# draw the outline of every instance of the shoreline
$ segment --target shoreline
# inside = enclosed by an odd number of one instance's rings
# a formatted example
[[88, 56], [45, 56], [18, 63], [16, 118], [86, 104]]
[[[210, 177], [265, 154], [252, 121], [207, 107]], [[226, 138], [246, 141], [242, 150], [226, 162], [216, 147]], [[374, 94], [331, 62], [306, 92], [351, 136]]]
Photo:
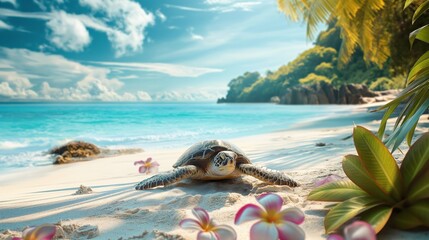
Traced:
[[[126, 239], [141, 235], [141, 239], [152, 239], [157, 234], [180, 236], [186, 239], [195, 239], [196, 232], [180, 229], [178, 225], [181, 219], [192, 217], [191, 209], [197, 206], [205, 208], [216, 222], [230, 225], [237, 231], [238, 239], [248, 239], [251, 223], [237, 226], [233, 224], [234, 215], [241, 206], [248, 203], [256, 203], [255, 196], [265, 192], [275, 192], [284, 198], [286, 207], [297, 206], [305, 212], [306, 219], [301, 227], [306, 231], [307, 239], [324, 239], [323, 217], [326, 212], [323, 208], [327, 203], [306, 201], [306, 196], [313, 187], [313, 181], [333, 173], [344, 177], [340, 163], [343, 156], [355, 152], [352, 139], [340, 140], [352, 132], [352, 126], [334, 128], [319, 126], [307, 129], [293, 129], [257, 135], [228, 139], [239, 147], [251, 158], [253, 163], [286, 172], [303, 186], [292, 189], [286, 186], [267, 185], [252, 177], [246, 176], [238, 179], [222, 181], [183, 181], [173, 186], [143, 191], [135, 191], [132, 186], [150, 175], [140, 175], [132, 162], [152, 157], [160, 164], [159, 171], [167, 171], [186, 148], [158, 149], [131, 155], [124, 155], [71, 164], [22, 169], [17, 172], [2, 174], [0, 180], [2, 195], [0, 199], [0, 232], [6, 229], [21, 230], [26, 226], [37, 225], [44, 223], [56, 223], [60, 221], [65, 225], [75, 224], [79, 226], [89, 224], [98, 227], [100, 234], [96, 239]], [[404, 232], [388, 229], [379, 234], [379, 239], [427, 239], [429, 232]], [[80, 185], [90, 186], [94, 192], [90, 194], [80, 195], [73, 195]], [[417, 133], [428, 130], [429, 122], [426, 114], [422, 119], [422, 127], [417, 128]], [[378, 125], [377, 121], [371, 121], [363, 125], [374, 131]], [[321, 148], [314, 145], [321, 141], [327, 145]], [[144, 231], [148, 231], [147, 235], [142, 236]], [[402, 154], [396, 153], [400, 159]]]

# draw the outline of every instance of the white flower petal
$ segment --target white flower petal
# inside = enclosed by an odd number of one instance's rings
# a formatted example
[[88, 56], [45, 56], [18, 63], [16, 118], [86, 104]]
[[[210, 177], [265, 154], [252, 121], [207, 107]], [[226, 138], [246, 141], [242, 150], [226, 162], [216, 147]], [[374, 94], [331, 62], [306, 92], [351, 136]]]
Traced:
[[257, 219], [261, 219], [261, 218], [263, 211], [259, 206], [252, 204], [247, 204], [240, 208], [235, 217], [235, 219], [234, 223], [236, 224], [240, 224], [244, 222], [251, 221]]
[[197, 221], [193, 219], [183, 219], [179, 224], [179, 226], [185, 229], [191, 229], [198, 230], [202, 230], [201, 224]]
[[278, 231], [279, 237], [280, 240], [287, 240], [291, 239], [296, 240], [304, 240], [305, 238], [305, 234], [303, 230], [297, 225], [294, 223], [290, 222], [286, 222], [281, 224], [276, 225]]
[[261, 195], [256, 198], [259, 203], [269, 212], [278, 212], [281, 210], [283, 203], [283, 198], [276, 194], [271, 193], [267, 193]]
[[250, 240], [277, 240], [279, 236], [278, 231], [275, 225], [265, 222], [263, 222], [262, 221], [255, 224], [251, 227], [250, 234]]
[[213, 231], [216, 236], [219, 240], [235, 240], [237, 239], [237, 235], [234, 229], [231, 227], [227, 225], [218, 225]]

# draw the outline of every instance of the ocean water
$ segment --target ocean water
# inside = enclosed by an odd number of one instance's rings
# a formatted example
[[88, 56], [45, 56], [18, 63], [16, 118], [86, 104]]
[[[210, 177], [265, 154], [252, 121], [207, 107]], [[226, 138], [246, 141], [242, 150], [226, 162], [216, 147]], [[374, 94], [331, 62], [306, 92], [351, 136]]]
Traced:
[[[52, 158], [45, 153], [53, 147], [74, 140], [88, 141], [100, 146], [116, 149], [125, 148], [168, 148], [188, 146], [199, 140], [220, 138], [225, 139], [288, 129], [305, 124], [308, 128], [317, 125], [317, 120], [337, 126], [344, 124], [352, 126], [353, 122], [349, 119], [353, 107], [349, 106], [328, 105], [309, 106], [311, 105], [292, 106], [268, 104], [226, 104], [204, 103], [81, 103], [77, 104], [65, 103], [0, 103], [0, 171], [11, 169], [52, 164]], [[366, 113], [356, 112], [361, 118], [376, 118], [377, 116]], [[341, 120], [342, 116], [348, 117]]]

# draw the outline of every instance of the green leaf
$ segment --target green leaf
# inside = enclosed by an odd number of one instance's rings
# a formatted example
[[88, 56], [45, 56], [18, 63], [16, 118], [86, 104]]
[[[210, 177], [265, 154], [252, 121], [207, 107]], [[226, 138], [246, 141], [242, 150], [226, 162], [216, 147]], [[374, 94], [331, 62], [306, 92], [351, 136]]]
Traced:
[[427, 43], [429, 43], [429, 25], [426, 25], [422, 27], [418, 29], [417, 29], [410, 33], [409, 38], [409, 39], [411, 46], [412, 46], [416, 38]]
[[429, 9], [429, 1], [426, 1], [420, 5], [416, 10], [413, 16], [412, 23], [413, 25], [415, 21]]
[[408, 146], [411, 146], [412, 140], [415, 132], [416, 126], [417, 128], [417, 122], [407, 134], [406, 138]]
[[429, 199], [424, 199], [419, 202], [414, 204], [410, 207], [409, 206], [409, 211], [421, 221], [421, 223], [427, 227], [429, 227]]
[[395, 130], [392, 134], [387, 140], [386, 144], [387, 146], [391, 146], [393, 145], [392, 151], [393, 151], [398, 148], [401, 143], [405, 138], [408, 132], [412, 130], [414, 125], [417, 123], [420, 117], [429, 106], [429, 98], [427, 97], [422, 97], [420, 100], [425, 102], [420, 102], [416, 104], [417, 111], [414, 112], [414, 114], [408, 114], [410, 118], [403, 122], [401, 126]]
[[427, 59], [424, 59], [420, 62], [416, 63], [411, 69], [408, 75], [408, 77], [407, 82], [409, 83], [413, 81], [415, 79], [420, 76], [427, 76], [428, 74], [429, 62], [429, 58], [425, 58]]
[[398, 201], [402, 198], [402, 186], [401, 177], [397, 163], [387, 148], [373, 133], [363, 127], [357, 126], [354, 130], [353, 136], [356, 149], [364, 167], [382, 190], [394, 199]]
[[377, 183], [374, 178], [372, 178], [363, 165], [361, 160], [358, 156], [354, 155], [348, 155], [344, 157], [342, 164], [343, 170], [353, 183], [354, 183], [371, 196], [387, 203], [393, 205], [397, 202], [385, 192], [383, 190]]
[[365, 196], [369, 195], [349, 180], [340, 180], [342, 181], [337, 181], [326, 184], [319, 187], [311, 191], [308, 196], [308, 200], [321, 201], [329, 201], [338, 202], [347, 200], [354, 197], [361, 196]]
[[412, 182], [410, 189], [407, 195], [407, 200], [412, 203], [422, 199], [429, 198], [429, 164], [427, 164], [424, 170], [415, 181]]
[[325, 218], [324, 222], [326, 233], [330, 233], [335, 231], [345, 223], [359, 214], [365, 211], [373, 208], [383, 203], [373, 197], [363, 196], [359, 197], [352, 198], [341, 203], [336, 206], [329, 211]]
[[382, 139], [385, 131], [386, 125], [388, 120], [400, 103], [399, 100], [398, 102], [394, 104], [387, 109], [384, 114], [381, 122], [379, 128], [378, 132], [378, 136], [381, 140]]
[[403, 161], [400, 169], [403, 179], [404, 187], [408, 189], [416, 177], [422, 170], [425, 166], [429, 164], [429, 133], [425, 133], [414, 143], [408, 151]]
[[422, 225], [422, 221], [415, 216], [409, 209], [404, 209], [393, 217], [392, 218], [392, 223], [394, 227], [399, 229], [406, 230], [412, 229]]
[[404, 9], [408, 7], [409, 5], [415, 1], [416, 0], [407, 0], [404, 5]]
[[381, 231], [388, 221], [392, 213], [393, 209], [393, 208], [388, 206], [382, 205], [380, 205], [362, 213], [360, 220], [364, 221], [372, 225], [372, 226], [377, 234]]

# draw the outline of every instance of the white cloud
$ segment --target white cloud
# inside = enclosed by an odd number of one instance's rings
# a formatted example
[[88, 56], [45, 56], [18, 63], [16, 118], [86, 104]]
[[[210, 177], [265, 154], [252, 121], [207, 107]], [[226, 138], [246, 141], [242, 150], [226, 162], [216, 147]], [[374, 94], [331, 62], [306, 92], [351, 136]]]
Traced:
[[168, 19], [167, 18], [160, 10], [159, 8], [155, 13], [158, 18], [160, 18], [161, 21], [164, 22]]
[[103, 68], [83, 65], [77, 62], [68, 60], [63, 57], [58, 55], [35, 52], [25, 49], [16, 49], [0, 48], [0, 66], [5, 66], [8, 68], [0, 69], [0, 96], [12, 99], [74, 101], [137, 101], [138, 97], [130, 93], [119, 93], [119, 90], [123, 87], [124, 83], [115, 78], [109, 77], [110, 70]]
[[0, 96], [20, 99], [35, 98], [37, 97], [37, 93], [30, 88], [33, 86], [30, 82], [28, 78], [20, 75], [16, 72], [12, 71], [5, 71], [0, 73]]
[[187, 30], [190, 35], [192, 40], [201, 41], [199, 40], [204, 40], [204, 37], [201, 35], [195, 34], [194, 32], [194, 28], [190, 27], [192, 28], [188, 28], [188, 30]]
[[10, 87], [8, 82], [1, 82], [0, 85], [0, 96], [7, 97], [12, 97], [16, 95], [15, 91], [12, 89]]
[[13, 28], [14, 27], [1, 20], [0, 21], [0, 30], [3, 29], [8, 30], [12, 30]]
[[143, 91], [138, 91], [137, 94], [137, 98], [141, 101], [152, 101], [152, 98], [147, 92]]
[[205, 74], [218, 72], [222, 72], [222, 69], [210, 68], [192, 67], [188, 66], [171, 64], [161, 63], [144, 63], [122, 62], [90, 62], [94, 64], [102, 65], [117, 69], [140, 71], [158, 72], [170, 75], [176, 77], [198, 77]]
[[49, 30], [48, 37], [50, 42], [58, 48], [67, 51], [82, 51], [91, 41], [89, 34], [85, 26], [81, 20], [77, 18], [73, 15], [70, 15], [63, 11], [52, 12], [52, 18], [46, 24]]
[[[117, 57], [142, 50], [145, 37], [145, 29], [156, 22], [153, 14], [144, 10], [138, 3], [128, 0], [80, 0], [79, 3], [83, 6], [89, 7], [93, 12], [89, 15], [63, 13], [62, 15], [55, 11], [51, 12], [22, 12], [9, 9], [0, 8], [0, 16], [25, 18], [45, 20], [51, 23], [48, 27], [59, 26], [66, 26], [75, 32], [67, 33], [61, 31], [61, 28], [55, 28], [59, 34], [59, 40], [64, 38], [69, 41], [64, 50], [70, 50], [75, 51], [90, 41], [90, 37], [85, 37], [88, 32], [85, 28], [90, 28], [102, 32], [106, 34], [114, 49]], [[76, 29], [72, 27], [72, 23], [76, 25]], [[60, 45], [58, 41], [54, 45]], [[71, 48], [66, 47], [71, 45]]]
[[0, 0], [0, 2], [9, 3], [13, 5], [15, 7], [19, 6], [18, 5], [16, 1], [17, 0]]
[[144, 33], [146, 27], [155, 23], [153, 14], [144, 10], [138, 3], [127, 0], [80, 0], [79, 3], [83, 6], [87, 6], [95, 13], [101, 13], [105, 15], [102, 21], [107, 25], [113, 26], [110, 30], [106, 32], [110, 41], [111, 41], [118, 57], [130, 52], [140, 51], [142, 49], [145, 36]]
[[166, 91], [157, 93], [153, 95], [152, 99], [156, 101], [168, 101], [166, 102], [175, 101], [212, 101], [216, 100], [220, 97], [225, 96], [226, 92], [227, 91], [221, 90], [217, 90], [209, 89], [211, 90], [201, 89], [188, 89], [190, 90], [174, 91]]
[[255, 5], [256, 6], [262, 4], [262, 1], [243, 1], [221, 0], [208, 0], [204, 2], [210, 7], [206, 8], [198, 8], [178, 5], [166, 4], [164, 5], [169, 8], [173, 8], [186, 11], [203, 12], [220, 12], [227, 13], [225, 12], [244, 11], [252, 11]]

